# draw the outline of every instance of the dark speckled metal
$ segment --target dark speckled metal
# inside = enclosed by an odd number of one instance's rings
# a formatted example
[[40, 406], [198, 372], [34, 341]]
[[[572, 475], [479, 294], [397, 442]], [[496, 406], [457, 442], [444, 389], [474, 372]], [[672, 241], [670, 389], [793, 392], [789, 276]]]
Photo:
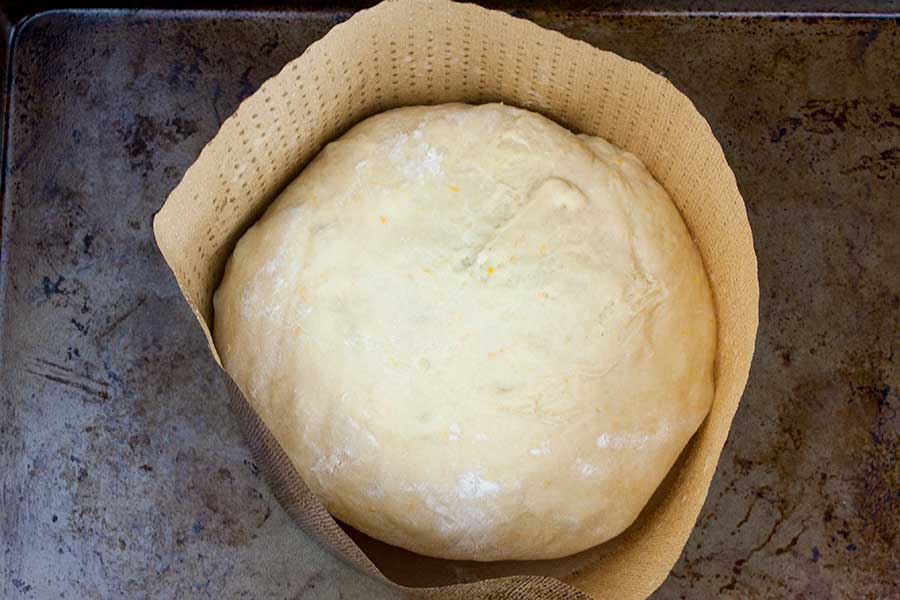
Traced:
[[[14, 41], [2, 229], [0, 308], [0, 598], [391, 598], [392, 593], [327, 555], [293, 527], [264, 486], [228, 413], [223, 388], [198, 330], [152, 241], [150, 218], [225, 117], [268, 77], [347, 14], [343, 12], [242, 13], [72, 12], [39, 15], [19, 28]], [[677, 567], [654, 598], [883, 598], [900, 596], [900, 444], [900, 75], [900, 27], [896, 18], [793, 18], [536, 11], [529, 2], [521, 16], [649, 65], [691, 96], [722, 142], [745, 198], [756, 241], [762, 290], [759, 341], [749, 383], [700, 520]]]

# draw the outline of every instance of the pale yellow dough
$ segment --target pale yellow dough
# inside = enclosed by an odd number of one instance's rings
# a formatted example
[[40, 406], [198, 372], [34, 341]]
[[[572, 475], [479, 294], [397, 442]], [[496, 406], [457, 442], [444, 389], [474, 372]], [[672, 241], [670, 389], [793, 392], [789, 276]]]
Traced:
[[669, 197], [637, 158], [600, 139], [575, 135], [540, 115], [505, 105], [450, 105], [397, 109], [369, 118], [326, 147], [239, 241], [215, 297], [215, 341], [226, 366], [309, 485], [336, 517], [383, 541], [436, 557], [481, 560], [552, 558], [574, 553], [610, 539], [633, 522], [707, 413], [712, 400], [716, 325], [710, 288], [698, 251]]

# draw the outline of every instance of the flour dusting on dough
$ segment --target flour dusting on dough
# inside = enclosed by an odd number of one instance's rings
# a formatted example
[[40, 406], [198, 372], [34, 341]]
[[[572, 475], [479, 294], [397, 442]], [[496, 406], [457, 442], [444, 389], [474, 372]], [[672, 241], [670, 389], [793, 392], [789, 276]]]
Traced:
[[635, 432], [627, 432], [620, 434], [610, 434], [604, 433], [597, 437], [596, 442], [597, 447], [603, 449], [614, 449], [618, 450], [625, 449], [638, 449], [643, 447], [651, 437], [647, 435]]
[[458, 484], [457, 491], [460, 498], [467, 499], [475, 499], [496, 494], [501, 490], [501, 486], [497, 483], [486, 479], [474, 472], [468, 472], [458, 477]]
[[428, 176], [436, 176], [442, 173], [441, 166], [444, 159], [444, 155], [440, 151], [426, 143], [422, 145], [414, 151], [414, 156], [402, 163], [401, 169], [404, 176], [407, 180], [418, 181], [422, 181]]
[[580, 457], [577, 457], [575, 463], [576, 467], [581, 475], [585, 477], [589, 477], [598, 471], [599, 469], [596, 465], [592, 464]]
[[536, 456], [548, 455], [551, 454], [550, 444], [548, 440], [543, 440], [538, 447], [530, 449], [530, 454]]
[[[390, 161], [400, 167], [400, 171], [406, 180], [410, 182], [420, 182], [430, 176], [443, 175], [442, 166], [445, 156], [439, 149], [426, 142], [421, 142], [423, 134], [420, 128], [413, 132], [411, 137], [405, 133], [398, 134], [393, 140], [388, 157]], [[414, 144], [409, 143], [411, 138], [417, 142]]]
[[323, 476], [333, 473], [342, 463], [342, 461], [336, 454], [320, 456], [316, 463], [312, 466], [311, 470], [316, 476], [320, 483], [324, 485]]
[[393, 140], [389, 156], [390, 161], [396, 163], [402, 161], [407, 150], [408, 135], [404, 133], [401, 133]]

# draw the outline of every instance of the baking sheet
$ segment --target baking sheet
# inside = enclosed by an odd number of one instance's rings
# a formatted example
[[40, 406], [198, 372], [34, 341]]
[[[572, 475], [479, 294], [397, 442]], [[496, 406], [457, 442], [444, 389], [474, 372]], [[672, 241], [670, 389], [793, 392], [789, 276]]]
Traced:
[[[2, 479], [0, 597], [100, 597], [238, 597], [251, 591], [261, 597], [390, 597], [388, 592], [330, 557], [294, 529], [260, 480], [226, 408], [224, 391], [195, 325], [152, 241], [150, 218], [225, 117], [258, 85], [349, 13], [313, 9], [285, 12], [67, 10], [38, 15], [19, 28], [12, 42], [0, 264], [0, 471]], [[737, 176], [754, 230], [762, 291], [760, 332], [750, 381], [703, 512], [679, 564], [655, 598], [708, 595], [882, 597], [894, 594], [900, 573], [895, 547], [900, 524], [897, 490], [900, 370], [894, 348], [900, 338], [900, 81], [893, 77], [900, 48], [898, 20], [883, 16], [682, 15], [676, 12], [597, 13], [563, 8], [559, 10], [514, 9], [538, 23], [641, 62], [664, 74], [691, 97], [713, 127]]]

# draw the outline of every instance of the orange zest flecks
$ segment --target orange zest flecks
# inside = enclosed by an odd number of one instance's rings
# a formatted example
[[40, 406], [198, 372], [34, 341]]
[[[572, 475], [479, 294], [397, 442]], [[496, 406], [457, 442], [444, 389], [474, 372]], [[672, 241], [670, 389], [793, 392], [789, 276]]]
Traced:
[[617, 157], [615, 160], [616, 164], [621, 165], [624, 163], [624, 159], [621, 157]]
[[548, 247], [544, 244], [540, 244], [538, 248], [538, 252], [541, 254], [543, 254], [546, 252], [547, 248]]
[[317, 205], [318, 203], [318, 199], [316, 195], [313, 195], [310, 200], [313, 205]]
[[487, 275], [490, 276], [493, 274], [495, 269], [494, 268], [489, 266], [487, 269]]
[[304, 286], [300, 285], [297, 289], [298, 296], [302, 299], [306, 299], [306, 291]]
[[498, 349], [498, 350], [490, 352], [487, 353], [487, 356], [491, 358], [495, 358], [499, 356], [505, 352], [504, 348], [503, 348]]
[[386, 224], [387, 223], [387, 219], [384, 215], [381, 215], [380, 217], [379, 215], [379, 219], [382, 224]]
[[460, 188], [456, 186], [450, 185], [449, 184], [448, 188], [450, 191], [455, 192], [459, 192], [460, 190]]
[[536, 295], [538, 298], [545, 299], [549, 298], [549, 296], [546, 292], [540, 291], [542, 292], [537, 292]]

